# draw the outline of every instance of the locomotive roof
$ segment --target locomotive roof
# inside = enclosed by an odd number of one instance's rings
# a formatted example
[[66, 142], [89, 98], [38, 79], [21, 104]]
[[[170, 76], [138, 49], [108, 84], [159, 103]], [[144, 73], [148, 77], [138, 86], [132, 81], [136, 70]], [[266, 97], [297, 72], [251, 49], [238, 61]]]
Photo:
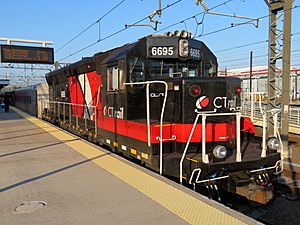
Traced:
[[103, 60], [102, 60], [101, 64], [105, 64], [109, 62], [118, 61], [118, 60], [126, 58], [126, 57], [129, 53], [137, 44], [137, 42], [129, 44], [127, 44], [121, 47], [117, 48], [110, 52], [110, 54]]
[[[65, 75], [65, 76], [76, 75], [88, 72], [95, 70], [98, 65], [106, 64], [111, 62], [115, 62], [119, 60], [127, 57], [131, 54], [135, 54], [139, 52], [139, 54], [143, 54], [144, 57], [146, 57], [146, 53], [144, 53], [140, 47], [145, 47], [148, 39], [154, 39], [169, 38], [164, 35], [150, 35], [144, 37], [140, 39], [136, 42], [124, 45], [104, 52], [100, 52], [95, 54], [91, 57], [82, 58], [82, 59], [72, 64], [68, 65], [64, 67], [46, 74], [46, 79], [53, 76], [55, 77]], [[199, 47], [207, 54], [203, 55], [209, 55], [209, 57], [215, 56], [205, 44], [201, 41], [193, 39], [189, 39], [193, 42], [198, 42]], [[179, 37], [174, 37], [174, 36], [170, 38], [181, 38]]]

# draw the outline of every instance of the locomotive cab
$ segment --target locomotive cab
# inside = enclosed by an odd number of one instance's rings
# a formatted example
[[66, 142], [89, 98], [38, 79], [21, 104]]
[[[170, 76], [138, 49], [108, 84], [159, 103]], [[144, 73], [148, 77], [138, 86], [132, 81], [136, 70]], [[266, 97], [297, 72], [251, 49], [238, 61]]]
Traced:
[[[157, 36], [152, 36], [144, 39], [140, 47], [148, 50], [141, 52], [140, 58], [135, 50], [135, 57], [128, 57], [127, 82], [127, 117], [134, 120], [142, 118], [144, 122], [150, 123], [153, 128], [150, 135], [155, 137], [153, 145], [148, 145], [151, 149], [152, 155], [157, 155], [161, 150], [159, 143], [159, 126], [163, 118], [163, 125], [164, 153], [177, 153], [182, 154], [189, 138], [190, 131], [198, 113], [228, 113], [236, 111], [240, 108], [240, 98], [241, 84], [240, 79], [236, 78], [227, 79], [223, 77], [216, 77], [217, 71], [217, 60], [215, 56], [207, 47], [204, 43], [189, 38]], [[212, 147], [219, 142], [224, 143], [230, 149], [235, 148], [235, 117], [232, 115], [221, 117], [211, 117], [207, 118], [206, 142], [208, 143], [208, 151], [212, 151]], [[201, 153], [202, 132], [201, 127], [197, 125], [194, 133], [190, 141], [189, 153]], [[149, 117], [147, 122], [146, 114]], [[164, 108], [165, 112], [161, 115]]]

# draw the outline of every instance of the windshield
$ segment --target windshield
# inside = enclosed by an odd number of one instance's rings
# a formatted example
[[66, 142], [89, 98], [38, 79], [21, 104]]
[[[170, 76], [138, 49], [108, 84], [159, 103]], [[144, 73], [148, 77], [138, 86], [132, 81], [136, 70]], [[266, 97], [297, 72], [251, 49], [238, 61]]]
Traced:
[[200, 64], [195, 62], [176, 62], [152, 60], [148, 60], [145, 62], [137, 57], [135, 57], [129, 60], [128, 68], [130, 76], [130, 82], [140, 82], [145, 81], [146, 77], [151, 78], [184, 77], [197, 77], [201, 75], [200, 70]]
[[150, 77], [193, 77], [198, 76], [198, 64], [191, 62], [173, 62], [159, 61], [151, 60], [150, 59], [148, 68]]

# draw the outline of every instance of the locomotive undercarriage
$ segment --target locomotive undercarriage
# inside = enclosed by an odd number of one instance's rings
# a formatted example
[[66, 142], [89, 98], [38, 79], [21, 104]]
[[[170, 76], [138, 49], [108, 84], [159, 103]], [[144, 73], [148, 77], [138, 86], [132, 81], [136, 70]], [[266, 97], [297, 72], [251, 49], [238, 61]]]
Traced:
[[[187, 154], [183, 164], [183, 183], [188, 186], [195, 189], [203, 187], [208, 190], [207, 193], [223, 191], [241, 195], [250, 200], [264, 204], [273, 198], [273, 186], [272, 184], [276, 174], [280, 173], [282, 169], [281, 158], [280, 154], [273, 150], [268, 150], [266, 157], [260, 157], [261, 149], [257, 144], [251, 142], [242, 144], [242, 162], [235, 162], [235, 152], [233, 151], [230, 157], [227, 158], [221, 162], [213, 162], [213, 157], [211, 152], [209, 155], [210, 163], [203, 163], [201, 153], [191, 153]], [[178, 178], [179, 171], [174, 174], [174, 170], [178, 170], [180, 161], [181, 153], [177, 153], [175, 154], [170, 154], [164, 158], [164, 173]], [[218, 198], [221, 198], [218, 193]]]

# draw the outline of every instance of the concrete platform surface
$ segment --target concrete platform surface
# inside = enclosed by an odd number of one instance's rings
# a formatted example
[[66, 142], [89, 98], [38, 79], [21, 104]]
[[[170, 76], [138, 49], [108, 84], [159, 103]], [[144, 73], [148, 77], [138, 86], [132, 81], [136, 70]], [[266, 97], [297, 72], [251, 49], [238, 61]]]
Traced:
[[179, 185], [90, 143], [83, 140], [47, 123], [15, 109], [8, 113], [0, 112], [0, 224], [32, 225], [39, 224], [126, 224], [130, 225], [141, 224], [257, 224], [257, 222], [222, 205], [208, 199], [184, 187]]

